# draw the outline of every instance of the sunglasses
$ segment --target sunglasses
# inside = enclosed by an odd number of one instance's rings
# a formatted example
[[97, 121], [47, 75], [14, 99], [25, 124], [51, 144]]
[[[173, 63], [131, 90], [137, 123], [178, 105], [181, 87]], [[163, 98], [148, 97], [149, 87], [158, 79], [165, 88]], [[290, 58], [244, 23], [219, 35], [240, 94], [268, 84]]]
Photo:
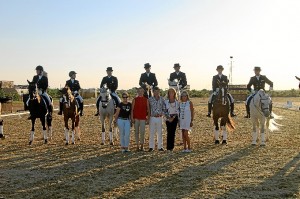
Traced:
[[122, 96], [122, 98], [126, 98], [127, 100], [128, 96]]

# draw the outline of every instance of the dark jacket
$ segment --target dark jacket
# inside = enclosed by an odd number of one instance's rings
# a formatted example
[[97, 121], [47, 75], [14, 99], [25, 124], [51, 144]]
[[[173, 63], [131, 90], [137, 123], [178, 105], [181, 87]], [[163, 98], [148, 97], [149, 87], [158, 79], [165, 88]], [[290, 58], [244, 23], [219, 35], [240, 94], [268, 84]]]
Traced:
[[47, 90], [48, 86], [48, 78], [46, 76], [42, 76], [40, 80], [38, 75], [35, 75], [33, 78], [32, 82], [36, 83], [37, 84], [37, 88], [40, 89], [42, 89], [43, 93], [44, 92]]
[[148, 73], [142, 73], [140, 77], [139, 84], [141, 87], [145, 89], [145, 87], [146, 87], [144, 83], [147, 82], [147, 84], [151, 86], [156, 87], [158, 84], [155, 74], [156, 73], [149, 73], [149, 78], [147, 74]]
[[[222, 75], [220, 79], [219, 75], [215, 75], [214, 77], [213, 75], [212, 84], [212, 88], [214, 93], [218, 87], [219, 89], [219, 82], [223, 82], [227, 83], [228, 86], [228, 83], [229, 81], [226, 75]], [[227, 88], [229, 86], [225, 87]]]
[[170, 74], [170, 81], [174, 81], [172, 80], [177, 79], [179, 80], [179, 85], [183, 86], [181, 87], [183, 88], [187, 85], [187, 81], [185, 73], [181, 72], [178, 73], [178, 76], [176, 72], [174, 72]]
[[252, 85], [254, 86], [254, 90], [257, 91], [261, 89], [265, 90], [265, 83], [266, 83], [272, 87], [273, 87], [273, 82], [269, 80], [266, 76], [262, 75], [261, 74], [259, 79], [258, 81], [256, 76], [251, 77], [249, 82], [247, 86], [248, 91], [252, 92], [251, 91], [251, 87]]
[[68, 86], [72, 92], [77, 91], [79, 91], [81, 88], [78, 80], [74, 80], [74, 83], [72, 83], [71, 79], [66, 81], [66, 86]]
[[112, 91], [110, 92], [115, 92], [118, 88], [118, 81], [117, 77], [113, 76], [110, 77], [110, 78], [107, 76], [103, 77], [103, 78], [101, 82], [100, 87], [101, 89], [104, 85], [105, 83], [108, 89], [109, 88]]

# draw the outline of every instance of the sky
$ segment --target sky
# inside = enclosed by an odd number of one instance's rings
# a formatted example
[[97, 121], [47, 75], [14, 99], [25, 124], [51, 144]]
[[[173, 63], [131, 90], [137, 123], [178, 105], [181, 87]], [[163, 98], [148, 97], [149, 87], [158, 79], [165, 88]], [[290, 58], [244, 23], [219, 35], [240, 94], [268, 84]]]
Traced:
[[185, 72], [191, 89], [211, 89], [212, 76], [216, 74], [216, 66], [221, 65], [225, 66], [224, 74], [228, 76], [231, 63], [230, 56], [233, 56], [233, 84], [247, 84], [253, 73], [254, 66], [260, 66], [263, 74], [273, 81], [275, 90], [298, 89], [298, 82], [294, 76], [300, 76], [299, 66], [300, 30], [300, 0], [142, 0], [0, 0], [0, 80], [11, 80], [18, 84], [26, 84], [27, 79], [32, 80], [37, 65], [42, 65], [48, 74], [50, 88], [58, 88], [65, 85], [69, 71], [73, 70], [77, 72], [77, 78], [83, 88], [92, 88], [99, 87], [100, 81], [106, 74], [106, 67], [114, 67], [113, 75], [119, 79], [119, 89], [127, 89], [138, 86], [139, 77], [144, 71], [144, 63], [150, 63], [152, 67], [151, 71], [156, 74], [160, 88], [167, 88], [167, 80], [173, 69], [174, 63], [180, 63], [181, 71]]

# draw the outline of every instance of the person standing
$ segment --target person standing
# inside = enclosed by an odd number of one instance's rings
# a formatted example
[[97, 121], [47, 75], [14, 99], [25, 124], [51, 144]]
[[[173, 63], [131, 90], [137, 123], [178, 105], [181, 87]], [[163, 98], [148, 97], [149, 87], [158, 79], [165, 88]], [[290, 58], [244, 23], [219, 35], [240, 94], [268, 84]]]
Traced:
[[130, 134], [131, 120], [130, 122], [132, 105], [129, 101], [128, 103], [128, 98], [129, 96], [127, 92], [123, 92], [125, 93], [122, 93], [122, 102], [118, 105], [116, 113], [114, 119], [115, 123], [117, 123], [120, 133], [120, 140], [122, 152], [129, 152]]
[[133, 99], [132, 104], [131, 120], [134, 125], [135, 130], [135, 134], [136, 146], [138, 151], [144, 151], [144, 143], [145, 137], [144, 139], [145, 133], [145, 127], [146, 123], [149, 123], [150, 115], [150, 108], [148, 99], [144, 96], [144, 89], [140, 87], [139, 89], [138, 87], [138, 96]]
[[[47, 93], [48, 85], [48, 80], [47, 76], [43, 75], [44, 69], [43, 67], [39, 65], [39, 66], [36, 67], [36, 74], [38, 74], [34, 76], [32, 82], [36, 84], [39, 94], [44, 100], [46, 104], [48, 110], [48, 114], [52, 117], [53, 107], [52, 101]], [[27, 107], [29, 103], [29, 97], [27, 101]], [[28, 119], [30, 120], [31, 118], [31, 114]]]
[[[223, 75], [222, 73], [224, 69], [222, 65], [218, 65], [216, 71], [217, 69], [218, 74], [214, 76], [213, 77], [212, 82], [212, 86], [213, 92], [210, 97], [208, 103], [208, 114], [205, 116], [210, 117], [211, 117], [212, 104], [215, 97], [216, 96], [218, 95], [219, 89], [220, 91], [219, 84], [220, 82], [224, 82], [228, 83], [229, 81], [226, 75]], [[236, 115], [234, 112], [234, 100], [232, 96], [229, 92], [227, 92], [228, 97], [230, 104], [230, 115], [231, 117], [235, 117]], [[228, 86], [227, 85], [227, 89], [228, 91]]]
[[181, 94], [181, 98], [179, 115], [180, 119], [180, 128], [182, 131], [183, 142], [184, 148], [183, 152], [191, 152], [191, 146], [190, 141], [189, 132], [193, 126], [194, 115], [194, 111], [193, 104], [190, 100], [187, 91], [183, 91]]
[[149, 98], [150, 110], [150, 119], [149, 126], [150, 130], [149, 143], [149, 152], [153, 151], [155, 148], [155, 135], [157, 132], [157, 136], [158, 150], [160, 151], [164, 151], [163, 145], [162, 128], [162, 117], [164, 113], [165, 109], [165, 105], [163, 97], [160, 96], [160, 90], [158, 87], [154, 87], [154, 96], [153, 96]]
[[[118, 107], [120, 100], [116, 92], [116, 91], [118, 88], [118, 81], [117, 77], [116, 77], [112, 75], [113, 71], [112, 67], [107, 67], [106, 73], [107, 71], [107, 76], [103, 77], [102, 82], [101, 80], [100, 88], [102, 88], [105, 84], [107, 87], [111, 92], [110, 94], [114, 101], [116, 107]], [[99, 115], [99, 104], [101, 100], [101, 96], [99, 96], [96, 103], [97, 113], [94, 115], [97, 116]]]
[[176, 130], [178, 122], [179, 110], [179, 103], [177, 97], [176, 90], [173, 88], [168, 89], [167, 98], [165, 101], [165, 107], [166, 105], [165, 114], [166, 119], [167, 135], [167, 150], [169, 151], [173, 151], [174, 147]]
[[[261, 70], [261, 68], [257, 66], [253, 68], [255, 69], [254, 70], [255, 76], [251, 77], [249, 83], [247, 84], [247, 88], [250, 93], [251, 93], [248, 97], [246, 101], [246, 110], [247, 116], [246, 114], [245, 118], [250, 118], [250, 102], [256, 93], [261, 89], [265, 90], [265, 83], [267, 83], [270, 87], [269, 91], [273, 90], [273, 82], [270, 80], [265, 76], [260, 74]], [[270, 103], [270, 112], [272, 112], [272, 103]], [[254, 89], [252, 90], [251, 88], [253, 85]], [[272, 118], [273, 117], [270, 113], [270, 117]]]
[[176, 78], [179, 82], [179, 89], [182, 89], [186, 87], [187, 83], [187, 81], [185, 73], [181, 72], [180, 69], [181, 67], [179, 63], [175, 63], [173, 69], [174, 67], [175, 72], [171, 73], [170, 72], [170, 76], [169, 80], [172, 81], [174, 81]]
[[152, 96], [151, 92], [152, 88], [156, 87], [158, 84], [155, 73], [151, 73], [150, 71], [151, 69], [151, 65], [149, 63], [145, 63], [147, 64], [144, 64], [144, 68], [146, 71], [146, 72], [141, 74], [139, 82], [139, 85], [145, 90], [145, 94], [144, 94], [147, 98]]
[[[75, 97], [78, 103], [79, 107], [80, 116], [83, 116], [83, 106], [84, 108], [83, 102], [83, 98], [80, 96], [79, 91], [81, 89], [80, 84], [78, 80], [76, 80], [76, 74], [78, 74], [74, 71], [70, 71], [69, 74], [70, 79], [66, 81], [65, 87], [66, 86], [68, 86], [70, 89], [72, 93]], [[58, 115], [62, 115], [63, 105], [63, 98], [61, 98], [60, 101], [60, 103]]]

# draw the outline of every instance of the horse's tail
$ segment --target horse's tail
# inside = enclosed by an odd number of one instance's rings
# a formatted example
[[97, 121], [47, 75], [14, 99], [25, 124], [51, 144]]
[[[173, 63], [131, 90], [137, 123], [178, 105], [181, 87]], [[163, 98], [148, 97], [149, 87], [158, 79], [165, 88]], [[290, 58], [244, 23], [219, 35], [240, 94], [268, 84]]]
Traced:
[[278, 120], [282, 119], [282, 116], [280, 116], [276, 115], [273, 111], [272, 116], [275, 118], [273, 119], [269, 119], [268, 117], [266, 124], [266, 125], [270, 132], [277, 131], [279, 130], [279, 126], [284, 126], [282, 125], [277, 123], [276, 120], [276, 119]]
[[227, 126], [229, 131], [231, 131], [235, 129], [235, 124], [233, 120], [230, 116], [228, 116], [228, 120], [226, 124], [226, 126]]

